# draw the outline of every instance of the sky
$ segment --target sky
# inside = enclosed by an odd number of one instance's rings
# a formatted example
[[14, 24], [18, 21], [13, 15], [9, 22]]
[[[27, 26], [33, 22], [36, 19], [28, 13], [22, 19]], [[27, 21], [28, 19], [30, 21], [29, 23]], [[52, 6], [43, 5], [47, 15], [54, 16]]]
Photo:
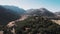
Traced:
[[45, 8], [53, 12], [55, 12], [60, 11], [60, 0], [0, 0], [0, 5], [6, 5], [17, 6], [17, 7], [25, 9], [25, 10], [30, 9], [34, 9]]

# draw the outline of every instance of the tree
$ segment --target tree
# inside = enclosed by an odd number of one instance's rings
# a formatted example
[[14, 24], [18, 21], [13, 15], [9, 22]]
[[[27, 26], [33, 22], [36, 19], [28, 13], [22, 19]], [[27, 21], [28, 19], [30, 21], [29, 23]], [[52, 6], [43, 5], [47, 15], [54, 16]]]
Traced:
[[[18, 29], [17, 27], [17, 32], [21, 31], [21, 32], [25, 32], [27, 30], [24, 28], [28, 28], [29, 27], [30, 29], [31, 30], [25, 33], [38, 34], [36, 33], [45, 34], [60, 34], [60, 28], [59, 30], [60, 26], [60, 25], [59, 25], [55, 23], [50, 20], [46, 19], [48, 18], [44, 18], [41, 16], [37, 16], [37, 19], [36, 16], [32, 16], [30, 17], [29, 17], [23, 21], [18, 22], [16, 23], [18, 26], [17, 25]], [[22, 33], [22, 34], [23, 34], [24, 33]]]

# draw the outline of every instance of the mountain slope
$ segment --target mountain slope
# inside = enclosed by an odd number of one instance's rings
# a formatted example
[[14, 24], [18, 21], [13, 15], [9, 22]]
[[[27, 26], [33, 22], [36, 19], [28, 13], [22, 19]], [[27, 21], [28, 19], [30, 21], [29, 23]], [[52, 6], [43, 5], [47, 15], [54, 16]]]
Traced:
[[42, 17], [43, 16], [32, 16], [22, 21], [16, 22], [17, 26], [16, 31], [17, 34], [60, 34], [60, 25], [57, 24], [53, 22], [52, 21]]
[[[0, 6], [0, 25], [5, 25], [8, 24], [9, 22], [16, 20], [20, 18], [20, 15], [22, 15], [26, 11], [22, 9], [20, 9], [17, 7], [18, 9], [15, 8], [15, 6], [8, 6], [9, 8], [7, 8], [7, 6], [6, 7]], [[17, 10], [19, 10], [18, 12]], [[12, 7], [12, 8], [11, 8]], [[15, 10], [16, 10], [16, 11]], [[21, 10], [21, 11], [20, 11]], [[22, 14], [21, 14], [22, 13]]]
[[21, 15], [22, 14], [26, 12], [24, 9], [16, 7], [17, 6], [10, 6], [4, 5], [6, 6], [2, 6], [5, 8], [13, 11], [16, 12], [16, 13]]
[[34, 15], [45, 16], [51, 17], [56, 16], [55, 14], [51, 12], [44, 8], [39, 8], [41, 9], [33, 9], [27, 10], [27, 14], [30, 15]]
[[60, 15], [60, 12], [55, 12], [55, 14]]

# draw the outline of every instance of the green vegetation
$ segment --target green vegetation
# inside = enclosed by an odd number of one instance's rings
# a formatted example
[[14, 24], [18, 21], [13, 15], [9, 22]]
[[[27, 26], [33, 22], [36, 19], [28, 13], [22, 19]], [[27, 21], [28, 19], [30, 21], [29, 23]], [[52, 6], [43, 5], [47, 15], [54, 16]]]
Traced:
[[16, 30], [16, 34], [60, 34], [60, 25], [59, 25], [55, 23], [50, 20], [47, 19], [40, 16], [33, 16], [31, 17], [30, 17], [26, 19], [23, 21], [16, 22], [17, 25]]

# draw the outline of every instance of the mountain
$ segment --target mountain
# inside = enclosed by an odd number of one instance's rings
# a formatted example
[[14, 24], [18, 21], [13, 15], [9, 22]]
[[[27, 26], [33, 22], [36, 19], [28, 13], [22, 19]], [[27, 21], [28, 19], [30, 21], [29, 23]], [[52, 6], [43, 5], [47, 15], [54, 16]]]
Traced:
[[26, 11], [24, 10], [14, 6], [0, 6], [0, 25], [5, 25], [12, 21], [16, 20], [20, 18], [20, 14], [21, 15]]
[[16, 22], [17, 27], [16, 30], [16, 34], [60, 34], [60, 25], [59, 25], [52, 21], [47, 19], [40, 16], [35, 17], [37, 16], [32, 16], [34, 17], [30, 17], [22, 21]]
[[58, 19], [60, 19], [60, 11], [54, 13], [57, 15]]
[[60, 15], [60, 10], [59, 12], [55, 12], [56, 15]]
[[5, 5], [4, 7], [3, 5], [4, 8], [14, 11], [15, 13], [20, 14], [20, 15], [25, 13], [26, 11], [24, 9], [16, 7], [17, 6], [9, 6]]
[[34, 15], [45, 16], [51, 17], [56, 16], [56, 15], [45, 8], [41, 8], [39, 9], [31, 9], [27, 10], [27, 14], [30, 15]]

